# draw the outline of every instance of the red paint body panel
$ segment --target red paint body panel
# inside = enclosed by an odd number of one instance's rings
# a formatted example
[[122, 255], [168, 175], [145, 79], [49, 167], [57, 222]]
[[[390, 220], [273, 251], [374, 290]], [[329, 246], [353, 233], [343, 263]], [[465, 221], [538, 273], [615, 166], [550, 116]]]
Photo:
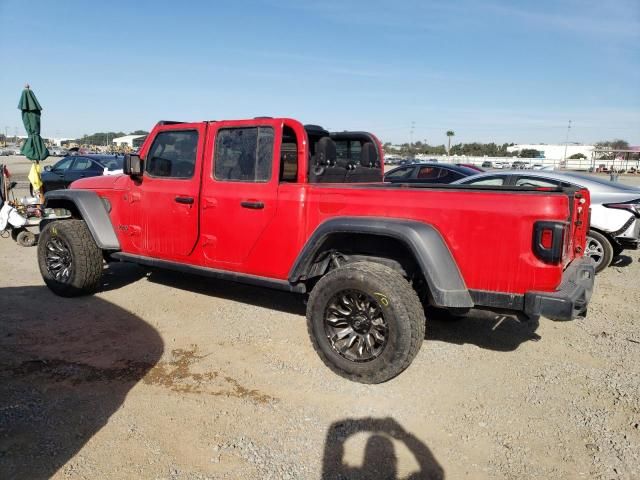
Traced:
[[[123, 252], [277, 279], [286, 280], [293, 264], [314, 230], [325, 220], [339, 216], [365, 216], [415, 220], [435, 226], [447, 244], [469, 289], [520, 294], [533, 290], [552, 291], [559, 285], [564, 267], [583, 249], [588, 225], [589, 192], [584, 191], [582, 200], [557, 192], [521, 192], [439, 187], [415, 188], [354, 184], [308, 184], [306, 176], [309, 153], [306, 134], [302, 125], [293, 119], [263, 119], [155, 126], [139, 153], [144, 159], [156, 134], [160, 131], [193, 129], [199, 131], [198, 160], [193, 178], [184, 180], [149, 177], [146, 172], [141, 180], [133, 180], [127, 176], [89, 178], [75, 182], [72, 188], [93, 189], [112, 203], [111, 218]], [[275, 129], [272, 174], [270, 181], [261, 183], [217, 181], [213, 174], [216, 134], [219, 129], [234, 126], [269, 126]], [[533, 224], [541, 219], [568, 223], [563, 261], [560, 265], [546, 264], [536, 257], [532, 249]], [[283, 126], [290, 126], [303, 141], [298, 141], [298, 181], [294, 183], [279, 183], [280, 147]], [[246, 201], [264, 203], [263, 209], [247, 209], [240, 205]], [[193, 205], [177, 204], [175, 196], [194, 197]]]

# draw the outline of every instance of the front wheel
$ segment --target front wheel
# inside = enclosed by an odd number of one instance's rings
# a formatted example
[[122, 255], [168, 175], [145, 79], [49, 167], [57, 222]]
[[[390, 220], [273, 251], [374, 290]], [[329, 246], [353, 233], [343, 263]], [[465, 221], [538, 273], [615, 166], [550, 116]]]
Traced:
[[41, 274], [48, 287], [56, 294], [65, 297], [70, 297], [94, 293], [99, 288], [103, 266], [103, 259], [102, 252], [96, 244], [85, 222], [81, 220], [59, 220], [47, 224], [42, 231], [38, 240], [38, 263]]
[[405, 278], [398, 272], [387, 266], [371, 262], [355, 262], [333, 270], [320, 279], [311, 292], [307, 306], [307, 319], [309, 335], [315, 349], [325, 364], [336, 373], [350, 380], [365, 383], [381, 383], [392, 379], [408, 367], [418, 353], [425, 336], [425, 320], [424, 311], [417, 294]]
[[595, 272], [598, 273], [610, 265], [613, 259], [614, 251], [612, 244], [604, 235], [594, 230], [589, 230], [586, 240], [586, 246], [584, 256], [593, 259], [595, 263]]

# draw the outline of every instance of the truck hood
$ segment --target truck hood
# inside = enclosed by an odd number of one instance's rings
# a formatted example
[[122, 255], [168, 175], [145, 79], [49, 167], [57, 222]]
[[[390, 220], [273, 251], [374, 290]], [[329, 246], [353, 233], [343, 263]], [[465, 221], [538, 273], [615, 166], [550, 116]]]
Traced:
[[69, 187], [73, 189], [79, 189], [102, 190], [120, 188], [126, 183], [128, 176], [122, 174], [117, 175], [107, 175], [85, 178], [74, 181]]

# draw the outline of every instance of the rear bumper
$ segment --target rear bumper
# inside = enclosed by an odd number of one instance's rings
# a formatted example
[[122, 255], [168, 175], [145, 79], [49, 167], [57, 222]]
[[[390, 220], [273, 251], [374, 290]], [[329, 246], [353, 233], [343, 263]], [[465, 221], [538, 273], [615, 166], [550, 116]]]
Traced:
[[595, 275], [595, 269], [591, 259], [583, 258], [578, 260], [574, 260], [564, 272], [561, 283], [555, 292], [545, 292], [533, 291], [525, 293], [524, 300], [524, 312], [529, 316], [543, 316], [556, 320], [572, 320], [579, 316], [586, 315], [587, 306], [592, 294]]

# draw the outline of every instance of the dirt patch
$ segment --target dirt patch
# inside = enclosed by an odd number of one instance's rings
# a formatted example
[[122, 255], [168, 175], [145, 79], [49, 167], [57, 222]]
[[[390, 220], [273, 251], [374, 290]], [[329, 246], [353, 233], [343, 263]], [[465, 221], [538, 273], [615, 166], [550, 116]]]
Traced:
[[[276, 401], [276, 399], [255, 389], [249, 389], [243, 386], [236, 380], [229, 376], [222, 376], [216, 371], [192, 372], [192, 367], [200, 360], [207, 356], [197, 354], [198, 346], [192, 345], [190, 349], [174, 349], [171, 353], [171, 361], [162, 361], [148, 370], [148, 372], [142, 379], [146, 385], [157, 385], [181, 393], [192, 393], [241, 398], [246, 398], [260, 403], [264, 403]], [[216, 389], [221, 384], [228, 388]]]

